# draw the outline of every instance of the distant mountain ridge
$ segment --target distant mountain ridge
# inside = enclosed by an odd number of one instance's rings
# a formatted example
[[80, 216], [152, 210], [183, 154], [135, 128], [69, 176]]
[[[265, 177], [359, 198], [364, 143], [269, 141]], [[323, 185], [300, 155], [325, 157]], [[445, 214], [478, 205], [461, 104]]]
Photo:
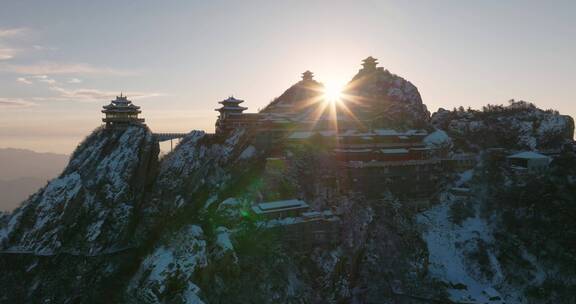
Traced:
[[7, 180], [12, 180], [25, 177], [33, 177], [52, 178], [61, 172], [67, 163], [69, 158], [68, 155], [52, 153], [41, 153], [25, 149], [7, 148], [0, 148], [0, 179]]
[[0, 148], [0, 210], [11, 210], [15, 208], [29, 196], [47, 183], [47, 181], [57, 176], [67, 164], [69, 156], [67, 155], [51, 153], [39, 153], [31, 150], [11, 148]]

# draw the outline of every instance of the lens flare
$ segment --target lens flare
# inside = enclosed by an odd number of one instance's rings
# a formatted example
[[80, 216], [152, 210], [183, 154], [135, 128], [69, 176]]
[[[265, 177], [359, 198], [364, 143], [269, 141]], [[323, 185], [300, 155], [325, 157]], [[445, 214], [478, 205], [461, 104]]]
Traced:
[[331, 103], [335, 103], [340, 101], [342, 96], [342, 89], [343, 89], [342, 85], [341, 85], [337, 83], [326, 83], [324, 87], [324, 100], [327, 102]]

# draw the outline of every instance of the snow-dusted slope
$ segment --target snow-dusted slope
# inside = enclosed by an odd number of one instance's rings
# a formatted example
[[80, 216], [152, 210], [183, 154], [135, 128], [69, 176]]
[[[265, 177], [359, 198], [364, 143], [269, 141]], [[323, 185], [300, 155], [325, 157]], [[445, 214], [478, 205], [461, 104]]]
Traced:
[[[424, 239], [427, 243], [429, 254], [430, 272], [436, 278], [446, 283], [452, 300], [460, 302], [483, 303], [504, 303], [504, 297], [496, 290], [496, 286], [504, 279], [501, 274], [497, 274], [495, 282], [481, 277], [478, 270], [474, 269], [476, 266], [466, 259], [465, 254], [467, 249], [475, 250], [478, 242], [490, 244], [494, 242], [490, 229], [485, 221], [478, 217], [467, 218], [461, 225], [453, 223], [449, 217], [450, 201], [448, 200], [423, 213], [419, 217], [419, 221], [425, 225]], [[499, 266], [494, 253], [488, 252], [490, 267], [498, 270]]]
[[[195, 225], [185, 227], [185, 228], [170, 238], [170, 242], [155, 249], [142, 263], [139, 269], [131, 281], [128, 289], [128, 293], [135, 297], [138, 303], [163, 303], [167, 301], [170, 303], [179, 302], [193, 304], [199, 304], [203, 303], [197, 294], [201, 291], [192, 281], [197, 270], [207, 265], [207, 253], [205, 237], [202, 228]], [[177, 281], [185, 285], [180, 287], [176, 290], [173, 290], [170, 281]]]
[[158, 146], [147, 129], [143, 127], [130, 127], [125, 130], [98, 129], [77, 148], [64, 172], [57, 178], [49, 182], [47, 186], [35, 194], [10, 216], [7, 224], [0, 229], [0, 238], [3, 251], [28, 252], [45, 255], [50, 255], [65, 252], [77, 254], [95, 255], [120, 250], [131, 246], [131, 230], [134, 223], [138, 221], [137, 216], [145, 188], [154, 179], [158, 150]]
[[446, 131], [451, 137], [459, 139], [462, 143], [472, 147], [499, 147], [517, 149], [552, 149], [559, 150], [563, 144], [573, 141], [574, 132], [574, 121], [570, 116], [562, 115], [550, 110], [544, 111], [529, 103], [521, 101], [511, 101], [509, 106], [486, 106], [483, 111], [461, 109], [452, 111], [440, 109], [432, 116], [432, 122], [434, 126]]
[[374, 120], [375, 126], [379, 126], [399, 128], [422, 128], [427, 126], [430, 118], [430, 114], [426, 106], [422, 101], [420, 94], [416, 86], [407, 80], [388, 71], [381, 68], [371, 71], [360, 71], [347, 86], [344, 93], [344, 98], [347, 102], [347, 106], [361, 119]]
[[154, 185], [148, 211], [153, 213], [157, 211], [165, 212], [186, 206], [198, 199], [197, 192], [201, 189], [214, 192], [223, 187], [230, 178], [230, 167], [248, 162], [259, 153], [253, 146], [247, 144], [247, 140], [244, 130], [241, 129], [225, 138], [208, 135], [201, 131], [195, 131], [186, 136], [173, 152], [167, 155], [161, 162], [158, 176]]

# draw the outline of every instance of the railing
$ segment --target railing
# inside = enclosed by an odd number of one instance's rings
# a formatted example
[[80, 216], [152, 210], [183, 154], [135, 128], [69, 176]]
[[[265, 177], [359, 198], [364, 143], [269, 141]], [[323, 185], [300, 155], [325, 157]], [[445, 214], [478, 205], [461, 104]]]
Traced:
[[159, 142], [167, 141], [170, 140], [177, 139], [185, 137], [189, 133], [154, 133], [153, 135], [155, 139]]
[[440, 164], [442, 160], [436, 159], [429, 159], [425, 160], [412, 160], [390, 161], [353, 161], [347, 162], [345, 166], [351, 168], [356, 168], [379, 167], [403, 166], [433, 165]]

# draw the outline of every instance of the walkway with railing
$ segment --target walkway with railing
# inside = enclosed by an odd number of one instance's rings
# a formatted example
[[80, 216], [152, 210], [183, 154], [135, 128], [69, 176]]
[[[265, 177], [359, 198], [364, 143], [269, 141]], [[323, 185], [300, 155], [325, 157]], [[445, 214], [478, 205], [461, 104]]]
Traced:
[[187, 133], [153, 133], [154, 139], [159, 142], [170, 141], [170, 151], [174, 150], [173, 149], [173, 140], [179, 140], [189, 134]]
[[184, 137], [189, 133], [154, 133], [153, 135], [155, 139], [159, 142], [167, 141], [170, 140], [179, 139]]

